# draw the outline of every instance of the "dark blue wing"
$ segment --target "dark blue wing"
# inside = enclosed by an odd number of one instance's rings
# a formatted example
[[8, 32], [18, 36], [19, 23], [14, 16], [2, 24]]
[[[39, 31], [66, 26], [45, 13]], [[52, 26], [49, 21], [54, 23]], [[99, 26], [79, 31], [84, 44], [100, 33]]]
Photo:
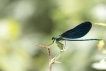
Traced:
[[91, 22], [84, 22], [80, 24], [74, 28], [67, 31], [60, 35], [63, 37], [68, 38], [78, 38], [82, 37], [88, 33], [92, 26]]

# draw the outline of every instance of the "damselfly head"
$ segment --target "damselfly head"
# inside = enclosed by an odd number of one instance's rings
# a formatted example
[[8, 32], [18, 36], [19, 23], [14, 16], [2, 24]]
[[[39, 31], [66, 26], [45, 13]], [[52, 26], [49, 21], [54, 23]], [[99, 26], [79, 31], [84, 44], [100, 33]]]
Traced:
[[52, 37], [52, 40], [55, 40], [55, 37]]

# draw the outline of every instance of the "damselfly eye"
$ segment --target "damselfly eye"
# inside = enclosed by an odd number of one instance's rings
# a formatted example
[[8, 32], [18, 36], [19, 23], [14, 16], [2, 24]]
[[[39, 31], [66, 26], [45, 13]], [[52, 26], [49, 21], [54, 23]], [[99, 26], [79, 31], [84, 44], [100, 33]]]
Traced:
[[56, 38], [52, 37], [52, 41], [53, 40]]

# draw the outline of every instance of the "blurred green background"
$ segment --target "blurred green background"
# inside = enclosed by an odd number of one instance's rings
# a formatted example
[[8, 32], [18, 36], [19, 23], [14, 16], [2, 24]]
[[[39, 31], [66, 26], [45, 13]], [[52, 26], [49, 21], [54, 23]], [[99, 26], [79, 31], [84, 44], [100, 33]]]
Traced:
[[[82, 22], [87, 21], [91, 21], [93, 25], [92, 28], [89, 33], [85, 36], [82, 38], [101, 38], [105, 40], [106, 32], [106, 28], [103, 26], [93, 24], [96, 23], [105, 23], [106, 21], [106, 0], [0, 0], [0, 71], [48, 71], [48, 55], [46, 50], [42, 48], [36, 46], [36, 44], [44, 45], [48, 45], [52, 42], [51, 37], [54, 36], [58, 35], [69, 29], [73, 28], [74, 27]], [[98, 41], [89, 41], [75, 42], [69, 41], [71, 42], [67, 42], [68, 50], [59, 58], [60, 64], [54, 64], [53, 67], [53, 71], [103, 71], [92, 67], [92, 64], [100, 60], [106, 56], [102, 54], [101, 54], [97, 47]], [[58, 55], [60, 51], [55, 42], [54, 44], [50, 46], [52, 47], [51, 51], [52, 57]]]

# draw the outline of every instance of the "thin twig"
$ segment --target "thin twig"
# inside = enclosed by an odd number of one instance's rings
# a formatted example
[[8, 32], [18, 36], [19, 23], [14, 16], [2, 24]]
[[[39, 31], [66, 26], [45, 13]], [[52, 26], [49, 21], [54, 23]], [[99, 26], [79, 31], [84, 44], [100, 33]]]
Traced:
[[49, 60], [50, 62], [52, 58], [51, 57], [50, 48], [46, 49], [48, 50], [48, 54]]
[[48, 46], [36, 45], [43, 48], [46, 48], [48, 52], [49, 65], [49, 71], [52, 71], [52, 66], [55, 61], [55, 60], [56, 59], [51, 57], [50, 47]]
[[51, 57], [50, 48], [48, 48], [48, 52], [49, 64], [49, 71], [53, 71], [52, 70], [51, 58], [52, 59]]

